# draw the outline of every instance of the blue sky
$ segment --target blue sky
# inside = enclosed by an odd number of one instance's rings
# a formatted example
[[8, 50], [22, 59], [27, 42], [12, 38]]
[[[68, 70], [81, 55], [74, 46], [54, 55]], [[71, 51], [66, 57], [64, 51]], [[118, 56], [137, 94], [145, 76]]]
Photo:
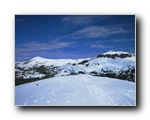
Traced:
[[20, 60], [29, 59], [38, 56], [42, 57], [55, 59], [60, 58], [71, 58], [75, 59], [82, 58], [92, 57], [96, 56], [101, 53], [106, 52], [110, 50], [118, 51], [125, 51], [133, 53], [135, 52], [135, 15], [15, 15], [15, 49], [16, 61]]

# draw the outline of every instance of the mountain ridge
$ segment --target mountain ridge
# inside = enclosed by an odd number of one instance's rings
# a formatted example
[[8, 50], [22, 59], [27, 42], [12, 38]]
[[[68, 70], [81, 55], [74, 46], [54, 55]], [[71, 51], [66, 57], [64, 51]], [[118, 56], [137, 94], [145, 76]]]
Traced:
[[105, 53], [104, 53], [92, 58], [78, 59], [51, 59], [43, 58], [38, 56], [33, 58], [26, 61], [18, 62], [15, 63], [15, 72], [16, 82], [17, 80], [16, 86], [21, 81], [29, 80], [30, 81], [46, 78], [62, 76], [74, 75], [81, 74], [87, 74], [97, 76], [103, 76], [117, 78], [125, 80], [133, 81], [134, 83], [135, 79], [135, 55], [127, 52], [119, 51], [109, 51]]

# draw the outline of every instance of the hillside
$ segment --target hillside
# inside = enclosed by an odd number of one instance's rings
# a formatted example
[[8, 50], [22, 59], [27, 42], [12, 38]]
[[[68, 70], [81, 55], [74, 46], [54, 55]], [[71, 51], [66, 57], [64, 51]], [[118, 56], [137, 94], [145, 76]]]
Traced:
[[104, 53], [96, 56], [92, 58], [80, 59], [48, 59], [40, 57], [36, 57], [25, 61], [17, 62], [15, 64], [15, 73], [16, 85], [17, 85], [38, 80], [46, 78], [75, 75], [82, 74], [86, 74], [95, 76], [99, 76], [115, 78], [122, 79], [122, 80], [135, 81], [135, 55], [127, 52], [119, 51], [111, 51]]

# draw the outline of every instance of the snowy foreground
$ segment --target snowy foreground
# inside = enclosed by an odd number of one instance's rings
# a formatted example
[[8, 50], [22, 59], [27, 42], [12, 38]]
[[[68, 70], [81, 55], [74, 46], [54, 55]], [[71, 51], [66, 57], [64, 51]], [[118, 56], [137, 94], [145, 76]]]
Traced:
[[25, 105], [56, 106], [124, 106], [128, 105], [130, 106], [134, 106], [136, 105], [135, 100], [135, 83], [133, 82], [125, 81], [117, 79], [110, 78], [104, 77], [98, 77], [87, 75], [71, 75], [73, 76], [68, 76], [51, 78], [34, 82], [21, 85], [15, 87], [15, 104], [18, 105]]

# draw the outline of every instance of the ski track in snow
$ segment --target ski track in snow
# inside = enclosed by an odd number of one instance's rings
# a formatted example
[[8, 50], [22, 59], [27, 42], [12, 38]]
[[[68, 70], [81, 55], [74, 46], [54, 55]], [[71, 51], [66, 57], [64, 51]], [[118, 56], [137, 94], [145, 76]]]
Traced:
[[[113, 105], [111, 106], [124, 105], [135, 105], [135, 83], [132, 82], [115, 79], [104, 77], [98, 77], [87, 75], [74, 75], [72, 76], [68, 76], [52, 78], [47, 79], [34, 82], [21, 85], [15, 87], [15, 99], [16, 105], [37, 105], [64, 106], [96, 106], [94, 105], [103, 106], [108, 106]], [[35, 85], [38, 84], [38, 86]]]

